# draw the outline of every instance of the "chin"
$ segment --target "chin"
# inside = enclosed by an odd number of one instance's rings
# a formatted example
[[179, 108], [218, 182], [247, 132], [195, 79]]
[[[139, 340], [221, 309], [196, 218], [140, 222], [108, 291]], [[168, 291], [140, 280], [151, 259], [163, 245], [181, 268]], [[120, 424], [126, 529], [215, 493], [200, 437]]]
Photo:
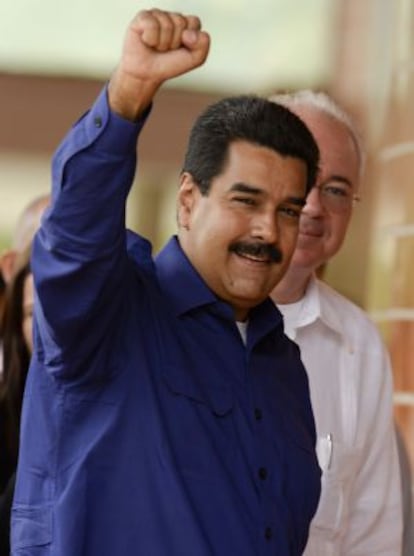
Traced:
[[299, 269], [303, 270], [306, 269], [312, 271], [316, 268], [322, 264], [323, 260], [320, 256], [316, 256], [316, 253], [312, 253], [312, 250], [307, 250], [297, 249], [294, 254], [291, 260], [289, 269]]
[[251, 292], [245, 290], [245, 291], [241, 292], [236, 296], [233, 297], [234, 301], [233, 304], [248, 311], [261, 303], [265, 300], [270, 293], [269, 291], [265, 296], [262, 289], [260, 292]]

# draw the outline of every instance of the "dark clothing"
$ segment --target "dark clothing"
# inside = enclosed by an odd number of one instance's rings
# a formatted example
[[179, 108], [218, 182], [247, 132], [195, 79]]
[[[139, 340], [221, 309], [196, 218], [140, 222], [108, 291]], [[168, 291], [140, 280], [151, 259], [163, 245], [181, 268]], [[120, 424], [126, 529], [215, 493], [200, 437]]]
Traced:
[[3, 492], [7, 485], [11, 475], [15, 472], [16, 462], [14, 458], [12, 458], [9, 448], [8, 435], [8, 413], [5, 407], [5, 403], [0, 403], [0, 496]]
[[10, 519], [15, 481], [15, 473], [10, 478], [7, 486], [0, 497], [0, 556], [8, 556], [10, 553]]
[[13, 517], [14, 555], [26, 547], [25, 554], [64, 556], [247, 556], [259, 555], [300, 556], [306, 543], [309, 524], [317, 506], [320, 488], [320, 473], [314, 450], [315, 434], [306, 374], [299, 357], [298, 348], [283, 333], [281, 315], [269, 299], [251, 312], [245, 346], [242, 341], [230, 307], [215, 297], [186, 258], [176, 238], [172, 238], [154, 262], [149, 242], [136, 235], [125, 236], [124, 204], [134, 174], [136, 135], [140, 128], [109, 113], [104, 92], [90, 113], [78, 123], [55, 156], [53, 202], [34, 244], [33, 269], [39, 301], [35, 307], [35, 353], [27, 381], [22, 422], [22, 439]]

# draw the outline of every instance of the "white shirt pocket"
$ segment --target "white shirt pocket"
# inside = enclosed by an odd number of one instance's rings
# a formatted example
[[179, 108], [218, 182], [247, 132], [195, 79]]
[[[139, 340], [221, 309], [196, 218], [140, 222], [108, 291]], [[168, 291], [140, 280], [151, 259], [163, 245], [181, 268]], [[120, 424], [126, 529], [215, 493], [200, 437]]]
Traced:
[[349, 496], [358, 459], [358, 451], [335, 441], [329, 434], [322, 437], [318, 437], [316, 450], [317, 452], [319, 464], [322, 470], [322, 476], [321, 495], [317, 511], [312, 522], [312, 528], [315, 533], [317, 528], [325, 538], [333, 538], [339, 533], [347, 521]]

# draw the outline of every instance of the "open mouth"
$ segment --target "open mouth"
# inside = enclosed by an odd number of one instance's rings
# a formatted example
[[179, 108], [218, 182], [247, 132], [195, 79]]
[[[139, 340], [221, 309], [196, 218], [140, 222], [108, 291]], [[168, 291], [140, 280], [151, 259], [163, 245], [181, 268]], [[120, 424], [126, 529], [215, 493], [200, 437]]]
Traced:
[[254, 262], [256, 262], [264, 264], [270, 264], [273, 262], [268, 259], [248, 254], [237, 253], [237, 255], [244, 259]]

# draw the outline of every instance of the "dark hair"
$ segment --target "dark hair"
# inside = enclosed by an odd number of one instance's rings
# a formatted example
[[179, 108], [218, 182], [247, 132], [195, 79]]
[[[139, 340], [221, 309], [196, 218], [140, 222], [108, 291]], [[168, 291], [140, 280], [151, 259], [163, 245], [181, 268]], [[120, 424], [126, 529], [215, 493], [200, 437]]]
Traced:
[[5, 300], [6, 288], [6, 283], [4, 279], [3, 275], [0, 268], [0, 320], [2, 317], [3, 309]]
[[319, 158], [318, 147], [311, 133], [302, 121], [286, 107], [255, 95], [242, 95], [223, 99], [209, 106], [196, 120], [191, 130], [184, 162], [183, 171], [191, 174], [203, 194], [207, 194], [212, 180], [224, 170], [230, 144], [237, 140], [242, 140], [272, 149], [283, 156], [291, 156], [303, 160], [307, 167], [307, 193], [315, 183], [318, 168]]
[[0, 418], [1, 422], [0, 435], [2, 446], [2, 465], [12, 473], [17, 463], [20, 417], [24, 390], [30, 359], [30, 350], [25, 341], [23, 330], [23, 321], [24, 317], [23, 304], [24, 285], [27, 277], [31, 272], [29, 258], [29, 251], [23, 255], [11, 282], [7, 285], [4, 310], [1, 322], [1, 334], [3, 349], [3, 374], [0, 380]]

